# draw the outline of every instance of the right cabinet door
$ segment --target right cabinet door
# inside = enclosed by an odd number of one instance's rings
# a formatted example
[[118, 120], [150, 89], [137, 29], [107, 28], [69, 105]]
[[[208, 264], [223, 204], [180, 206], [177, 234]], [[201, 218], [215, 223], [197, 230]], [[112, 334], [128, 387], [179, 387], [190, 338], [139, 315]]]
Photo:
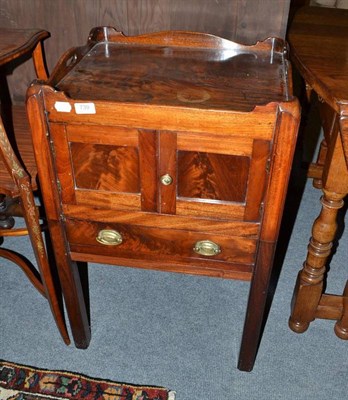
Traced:
[[260, 220], [260, 214], [267, 176], [271, 145], [269, 140], [249, 138], [226, 134], [215, 134], [200, 132], [166, 132], [160, 131], [158, 135], [158, 147], [159, 163], [158, 167], [159, 181], [159, 211], [162, 213], [210, 218], [229, 219], [243, 221], [256, 221]]

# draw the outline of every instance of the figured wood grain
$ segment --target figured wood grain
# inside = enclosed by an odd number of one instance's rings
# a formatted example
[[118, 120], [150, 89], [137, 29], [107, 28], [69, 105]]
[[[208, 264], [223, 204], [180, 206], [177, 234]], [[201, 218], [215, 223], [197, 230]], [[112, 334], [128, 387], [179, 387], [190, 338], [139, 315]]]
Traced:
[[[254, 260], [256, 240], [247, 238], [241, 238], [234, 236], [219, 236], [209, 233], [209, 236], [204, 232], [197, 232], [168, 229], [148, 228], [126, 224], [112, 224], [93, 223], [85, 221], [67, 220], [65, 224], [68, 240], [72, 245], [76, 244], [90, 247], [90, 253], [120, 257], [139, 258], [147, 254], [149, 258], [155, 259], [163, 257], [175, 256], [176, 259], [192, 259], [211, 260], [211, 259], [230, 262], [252, 264]], [[203, 256], [195, 253], [193, 250], [196, 241], [208, 239], [221, 246], [221, 253], [212, 257]], [[121, 244], [116, 246], [99, 244], [96, 240], [98, 233], [101, 229], [114, 229], [122, 235], [123, 241]]]
[[249, 173], [249, 157], [244, 157], [203, 152], [198, 152], [178, 151], [178, 196], [181, 197], [191, 198], [192, 202], [194, 198], [201, 199], [208, 199], [239, 202], [244, 202], [245, 198], [247, 184], [247, 180]]
[[137, 148], [126, 146], [116, 146], [97, 144], [83, 144], [74, 142], [70, 144], [71, 162], [74, 175], [76, 188], [85, 189], [114, 192], [140, 193], [139, 170], [139, 157]]

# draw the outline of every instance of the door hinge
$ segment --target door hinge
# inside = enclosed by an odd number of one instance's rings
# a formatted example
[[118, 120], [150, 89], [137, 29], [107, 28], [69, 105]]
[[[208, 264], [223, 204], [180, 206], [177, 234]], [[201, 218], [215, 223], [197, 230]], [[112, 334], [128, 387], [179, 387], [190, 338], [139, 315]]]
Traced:
[[57, 188], [59, 193], [61, 194], [61, 184], [58, 178], [56, 181]]
[[270, 171], [271, 161], [270, 159], [267, 159], [266, 164], [266, 168], [265, 166], [266, 172], [268, 175]]
[[264, 209], [264, 202], [261, 202], [259, 209], [259, 213], [260, 217], [262, 217]]
[[52, 139], [49, 139], [49, 142], [52, 156], [55, 158], [55, 156], [56, 156], [54, 143]]

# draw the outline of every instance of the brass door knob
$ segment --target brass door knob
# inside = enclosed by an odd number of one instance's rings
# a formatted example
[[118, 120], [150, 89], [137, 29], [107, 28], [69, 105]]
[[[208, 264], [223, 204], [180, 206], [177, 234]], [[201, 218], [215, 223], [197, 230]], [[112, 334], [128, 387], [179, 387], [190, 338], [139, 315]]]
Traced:
[[219, 245], [209, 240], [203, 240], [201, 241], [197, 241], [193, 249], [197, 254], [207, 256], [214, 256], [220, 253], [221, 253], [221, 249]]
[[121, 244], [123, 240], [122, 236], [118, 231], [114, 230], [105, 229], [100, 231], [99, 230], [98, 236], [97, 234], [96, 240], [100, 243], [104, 245], [116, 246]]
[[160, 177], [160, 180], [163, 185], [168, 186], [172, 184], [173, 180], [173, 179], [169, 174], [165, 174]]

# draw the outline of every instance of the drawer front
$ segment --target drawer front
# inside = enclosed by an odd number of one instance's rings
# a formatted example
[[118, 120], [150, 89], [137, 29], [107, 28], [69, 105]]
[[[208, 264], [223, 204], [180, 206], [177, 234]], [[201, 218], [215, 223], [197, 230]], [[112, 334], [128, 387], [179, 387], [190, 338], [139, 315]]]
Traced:
[[106, 224], [69, 219], [65, 222], [68, 241], [72, 252], [106, 256], [118, 258], [141, 259], [148, 259], [158, 262], [173, 260], [190, 264], [203, 262], [208, 264], [223, 263], [253, 265], [255, 257], [257, 239], [251, 238], [237, 237], [185, 230], [154, 228], [125, 224]]

